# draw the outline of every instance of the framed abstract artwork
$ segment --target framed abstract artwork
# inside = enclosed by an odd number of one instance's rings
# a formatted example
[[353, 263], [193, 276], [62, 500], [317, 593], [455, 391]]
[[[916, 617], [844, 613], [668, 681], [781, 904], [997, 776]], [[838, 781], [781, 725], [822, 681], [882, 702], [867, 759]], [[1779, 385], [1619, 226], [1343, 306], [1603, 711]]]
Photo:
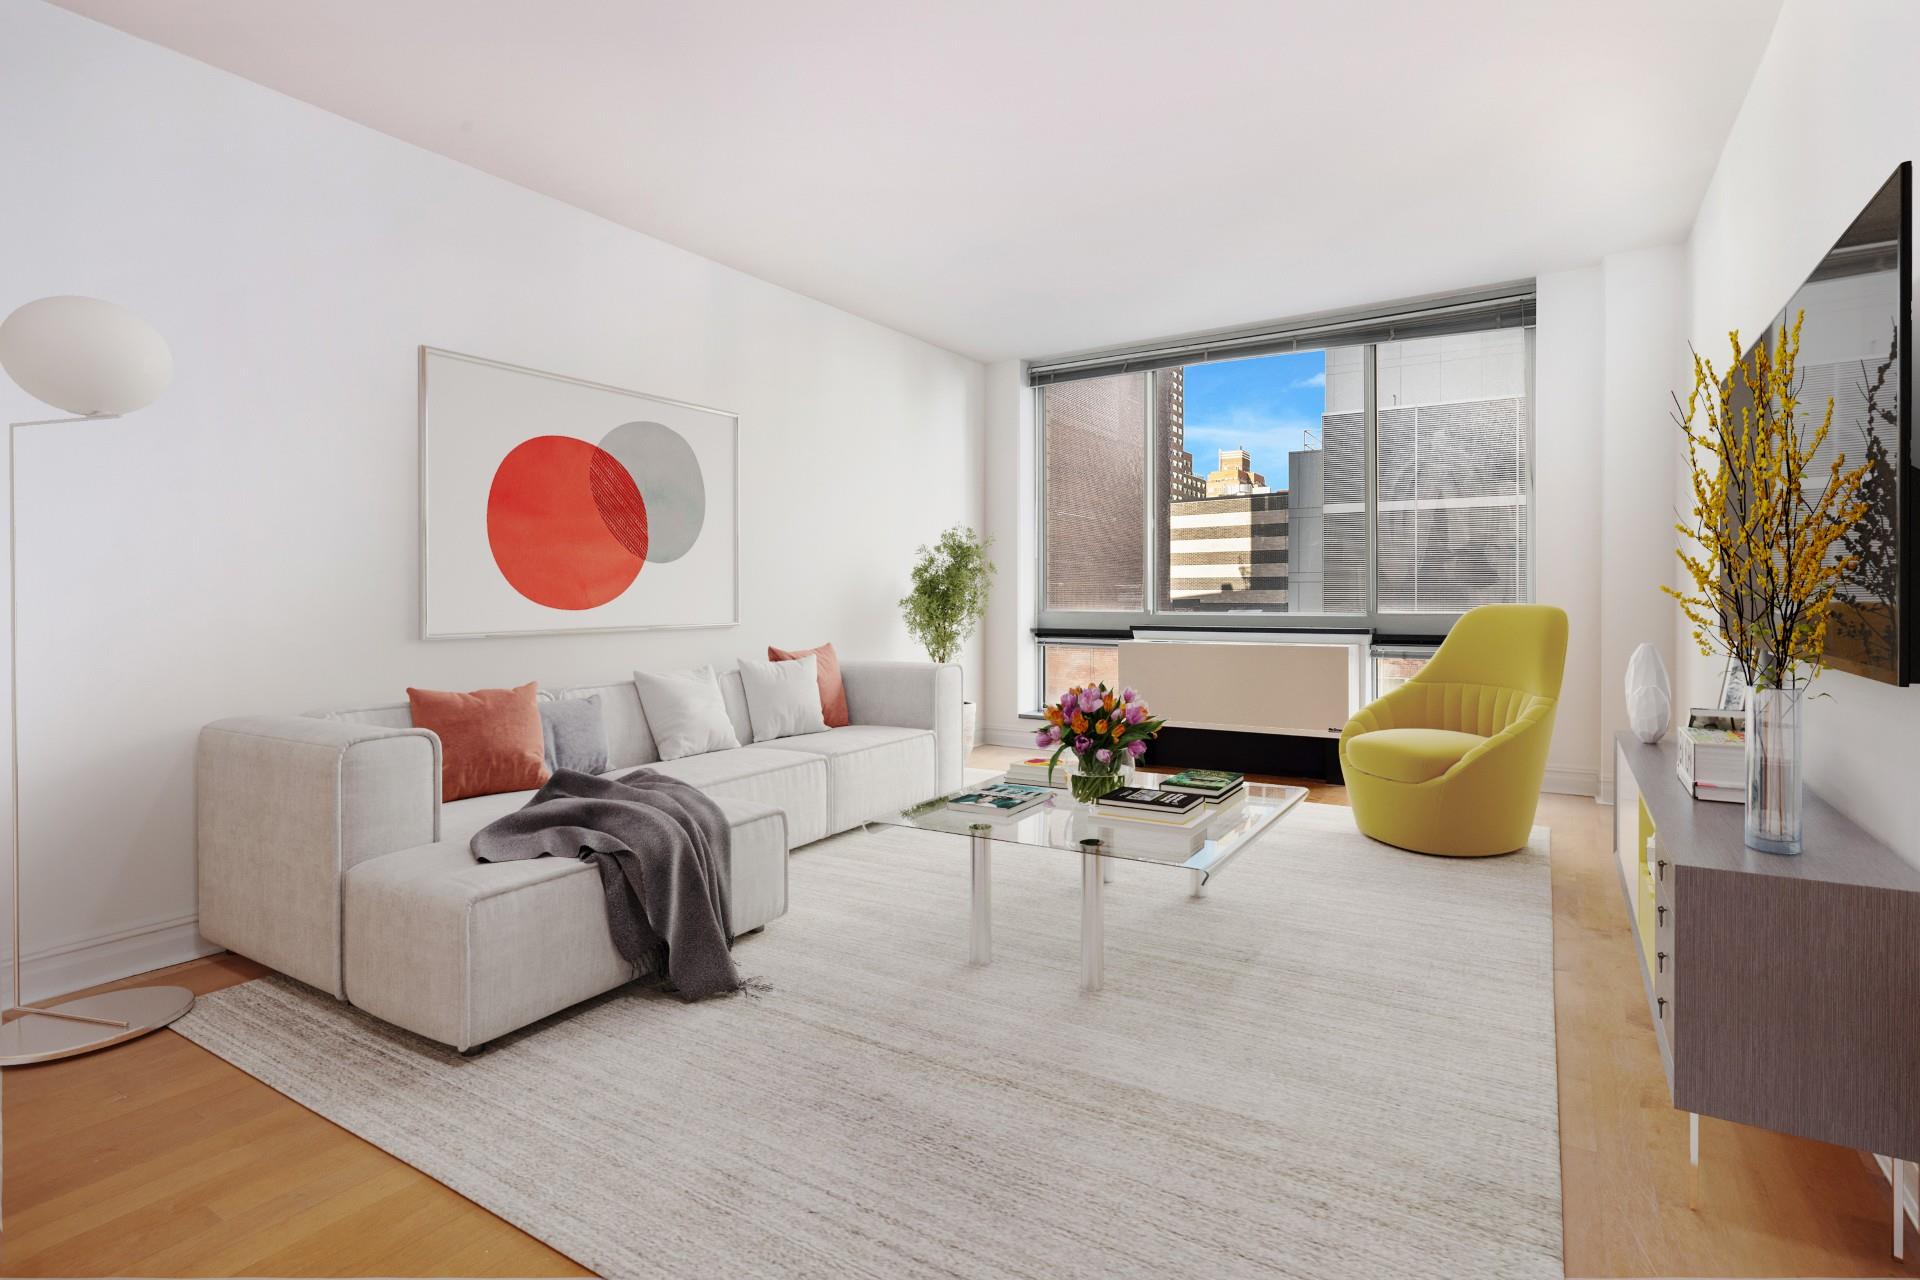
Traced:
[[422, 630], [426, 639], [729, 625], [738, 622], [738, 418], [730, 413], [424, 346], [419, 363]]

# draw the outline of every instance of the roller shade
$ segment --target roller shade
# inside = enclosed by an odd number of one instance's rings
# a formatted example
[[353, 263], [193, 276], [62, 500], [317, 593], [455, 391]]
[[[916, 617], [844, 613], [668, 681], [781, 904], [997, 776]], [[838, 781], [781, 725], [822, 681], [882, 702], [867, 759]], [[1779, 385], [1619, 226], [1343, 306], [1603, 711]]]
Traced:
[[1228, 359], [1431, 337], [1504, 328], [1532, 326], [1535, 322], [1535, 293], [1532, 281], [1479, 291], [1364, 310], [1335, 313], [1149, 345], [1030, 362], [1027, 383], [1035, 386]]

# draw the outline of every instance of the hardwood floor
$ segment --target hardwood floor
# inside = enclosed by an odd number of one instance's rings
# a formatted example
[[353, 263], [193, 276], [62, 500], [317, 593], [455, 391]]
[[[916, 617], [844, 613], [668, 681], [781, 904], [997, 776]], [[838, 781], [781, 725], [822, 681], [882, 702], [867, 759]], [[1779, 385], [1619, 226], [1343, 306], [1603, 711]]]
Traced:
[[[297, 1105], [168, 1030], [104, 1053], [4, 1074], [4, 1233], [0, 1233], [0, 1275], [566, 1276], [587, 1274], [575, 1263], [372, 1146]], [[1686, 1118], [1670, 1108], [1611, 858], [1610, 811], [1580, 798], [1546, 796], [1539, 816], [1554, 834], [1553, 913], [1566, 1270], [1569, 1276], [1876, 1276], [1920, 1273], [1891, 1259], [1889, 1188], [1863, 1155], [1843, 1149], [1705, 1119], [1697, 1207], [1689, 1205]], [[251, 979], [263, 971], [238, 957], [218, 956], [136, 979], [175, 982], [206, 992]], [[971, 763], [992, 768], [1023, 752], [983, 747]], [[1308, 783], [1316, 802], [1343, 803], [1343, 789]]]

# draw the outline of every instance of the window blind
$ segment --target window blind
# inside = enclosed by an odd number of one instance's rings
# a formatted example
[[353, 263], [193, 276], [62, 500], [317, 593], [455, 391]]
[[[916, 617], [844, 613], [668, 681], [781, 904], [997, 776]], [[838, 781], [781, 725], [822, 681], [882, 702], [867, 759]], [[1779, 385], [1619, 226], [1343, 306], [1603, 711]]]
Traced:
[[1236, 330], [1105, 351], [1033, 361], [1027, 370], [1030, 387], [1228, 359], [1447, 335], [1535, 324], [1534, 282], [1528, 281], [1462, 294], [1408, 301], [1387, 306], [1324, 314]]

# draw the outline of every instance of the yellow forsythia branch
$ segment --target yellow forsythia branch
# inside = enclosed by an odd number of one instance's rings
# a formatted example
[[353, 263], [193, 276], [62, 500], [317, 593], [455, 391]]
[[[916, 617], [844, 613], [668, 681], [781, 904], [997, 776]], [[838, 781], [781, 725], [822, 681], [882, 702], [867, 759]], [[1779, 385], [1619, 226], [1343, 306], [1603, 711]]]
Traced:
[[1675, 528], [1698, 548], [1678, 548], [1688, 587], [1660, 589], [1676, 600], [1703, 655], [1723, 652], [1740, 665], [1749, 683], [1763, 687], [1793, 687], [1821, 669], [1832, 602], [1855, 568], [1856, 556], [1835, 553], [1847, 531], [1868, 512], [1862, 489], [1872, 463], [1846, 469], [1844, 455], [1836, 457], [1823, 478], [1809, 472], [1832, 427], [1833, 403], [1830, 397], [1817, 427], [1802, 421], [1796, 373], [1804, 311], [1782, 328], [1773, 347], [1763, 342], [1743, 357], [1738, 331], [1728, 334], [1734, 367], [1723, 380], [1708, 359], [1693, 353], [1694, 384], [1683, 404], [1676, 396], [1674, 416], [1687, 444], [1690, 512]]

